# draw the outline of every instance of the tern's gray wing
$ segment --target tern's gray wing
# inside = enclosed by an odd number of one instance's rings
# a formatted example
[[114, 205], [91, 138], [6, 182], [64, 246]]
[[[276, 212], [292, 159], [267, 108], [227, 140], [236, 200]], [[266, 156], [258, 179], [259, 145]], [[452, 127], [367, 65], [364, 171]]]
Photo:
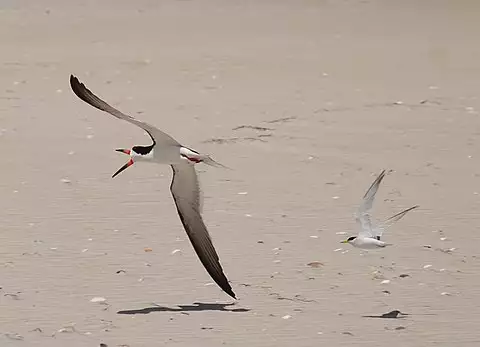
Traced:
[[179, 216], [190, 240], [201, 262], [214, 281], [228, 294], [234, 298], [236, 298], [220, 264], [219, 259], [208, 232], [200, 213], [201, 201], [201, 196], [194, 165], [186, 161], [181, 163], [172, 165], [173, 173], [172, 183], [170, 188], [176, 205]]
[[409, 212], [419, 207], [419, 205], [414, 205], [416, 206], [411, 207], [400, 212], [394, 215], [386, 220], [381, 224], [378, 227], [374, 228], [374, 236], [381, 237], [384, 231], [389, 227], [398, 221], [402, 218]]
[[378, 190], [379, 186], [383, 179], [385, 175], [385, 170], [383, 170], [368, 189], [364, 196], [361, 204], [356, 215], [356, 220], [361, 224], [361, 230], [359, 234], [360, 237], [372, 237], [376, 236], [373, 231], [371, 216], [369, 212], [372, 208], [375, 196]]
[[94, 94], [82, 83], [75, 76], [71, 75], [70, 78], [70, 85], [72, 90], [80, 99], [94, 107], [110, 114], [119, 119], [121, 119], [136, 125], [146, 131], [150, 136], [154, 142], [166, 146], [164, 145], [181, 146], [178, 142], [169, 135], [155, 127], [149, 124], [125, 114], [111, 106]]

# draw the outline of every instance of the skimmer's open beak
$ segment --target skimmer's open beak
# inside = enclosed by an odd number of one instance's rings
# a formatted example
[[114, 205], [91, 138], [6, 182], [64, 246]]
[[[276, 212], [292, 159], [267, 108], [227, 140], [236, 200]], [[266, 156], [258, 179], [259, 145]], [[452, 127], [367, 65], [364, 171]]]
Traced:
[[[130, 160], [112, 175], [112, 179], [130, 166], [134, 164], [133, 158], [130, 158]], [[115, 151], [121, 152], [125, 154], [129, 155], [131, 154], [131, 150], [127, 149], [118, 149]]]
[[113, 178], [119, 174], [130, 166], [134, 164], [133, 158], [132, 160], [131, 158], [128, 162], [117, 171], [113, 174], [112, 178]]
[[117, 152], [119, 152], [129, 155], [131, 154], [131, 150], [129, 149], [116, 149]]

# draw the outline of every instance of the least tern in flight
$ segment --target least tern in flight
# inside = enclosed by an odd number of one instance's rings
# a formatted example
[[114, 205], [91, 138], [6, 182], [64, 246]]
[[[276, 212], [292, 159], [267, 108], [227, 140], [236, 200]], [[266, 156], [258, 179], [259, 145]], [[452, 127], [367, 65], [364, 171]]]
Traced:
[[355, 247], [363, 249], [374, 249], [383, 248], [390, 244], [381, 241], [381, 237], [384, 231], [390, 226], [399, 220], [410, 211], [419, 207], [420, 206], [416, 205], [398, 213], [389, 218], [379, 225], [374, 226], [372, 223], [372, 219], [369, 212], [371, 209], [380, 184], [385, 176], [385, 171], [384, 169], [375, 180], [365, 194], [357, 213], [355, 214], [356, 220], [360, 225], [361, 230], [357, 236], [352, 236], [341, 242], [350, 244]]
[[202, 199], [194, 164], [201, 163], [217, 167], [225, 167], [207, 156], [184, 146], [167, 134], [153, 126], [123, 113], [114, 108], [91, 92], [75, 76], [70, 75], [70, 84], [73, 91], [81, 100], [100, 110], [108, 113], [119, 119], [129, 122], [143, 129], [150, 137], [153, 143], [148, 146], [134, 146], [130, 149], [118, 149], [116, 150], [130, 156], [129, 161], [111, 176], [114, 177], [137, 161], [152, 162], [170, 165], [173, 170], [173, 176], [170, 188], [180, 219], [198, 257], [213, 280], [231, 297], [236, 298], [220, 264], [218, 256], [201, 215], [201, 207]]

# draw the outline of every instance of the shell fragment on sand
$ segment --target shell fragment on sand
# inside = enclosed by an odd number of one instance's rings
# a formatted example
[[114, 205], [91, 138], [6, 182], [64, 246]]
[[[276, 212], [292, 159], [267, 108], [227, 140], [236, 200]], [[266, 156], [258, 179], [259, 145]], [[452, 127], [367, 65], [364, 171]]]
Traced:
[[102, 297], [95, 297], [91, 299], [90, 302], [95, 303], [104, 303], [106, 302], [106, 298]]

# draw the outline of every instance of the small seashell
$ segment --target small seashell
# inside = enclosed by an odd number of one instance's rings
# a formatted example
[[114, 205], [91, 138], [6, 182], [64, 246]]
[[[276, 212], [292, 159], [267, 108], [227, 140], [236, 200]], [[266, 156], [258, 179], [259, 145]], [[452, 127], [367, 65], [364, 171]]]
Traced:
[[5, 333], [4, 336], [10, 339], [15, 340], [24, 340], [24, 337], [17, 333]]
[[181, 252], [181, 250], [180, 249], [176, 249], [172, 251], [171, 254], [172, 255], [173, 255], [177, 253]]
[[390, 280], [384, 280], [380, 283], [383, 284], [389, 284], [390, 282]]
[[74, 327], [68, 327], [66, 328], [62, 328], [57, 331], [59, 333], [71, 333], [75, 331]]
[[423, 266], [424, 269], [427, 269], [433, 266], [429, 264]]
[[307, 266], [309, 266], [313, 268], [318, 268], [322, 266], [324, 266], [324, 264], [318, 261], [314, 261], [307, 264]]
[[106, 298], [102, 297], [95, 297], [91, 299], [90, 302], [95, 303], [102, 303], [106, 302]]
[[290, 315], [286, 315], [281, 318], [285, 320], [292, 318], [292, 316]]

